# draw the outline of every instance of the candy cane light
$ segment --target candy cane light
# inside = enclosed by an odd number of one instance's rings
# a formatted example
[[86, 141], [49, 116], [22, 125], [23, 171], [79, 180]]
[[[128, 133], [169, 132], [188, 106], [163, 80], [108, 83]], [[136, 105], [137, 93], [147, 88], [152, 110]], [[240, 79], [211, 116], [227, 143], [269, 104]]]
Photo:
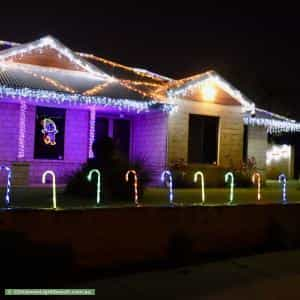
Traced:
[[11, 168], [7, 166], [0, 166], [0, 171], [4, 170], [5, 171], [7, 172], [7, 183], [6, 187], [5, 202], [7, 207], [9, 206], [10, 202], [11, 183]]
[[53, 209], [56, 209], [56, 178], [55, 174], [52, 170], [49, 170], [45, 171], [42, 175], [42, 183], [45, 184], [46, 182], [46, 176], [49, 175], [52, 177], [52, 195]]
[[282, 198], [283, 204], [286, 204], [287, 202], [286, 184], [287, 182], [286, 175], [282, 173], [282, 174], [279, 175], [278, 179], [279, 183], [282, 183]]
[[204, 180], [204, 176], [203, 172], [199, 171], [197, 171], [196, 173], [195, 171], [194, 178], [194, 179], [195, 184], [198, 180], [198, 176], [200, 176], [201, 180], [201, 184], [202, 200], [202, 204], [206, 203], [205, 202], [205, 189]]
[[99, 170], [97, 169], [93, 169], [89, 171], [87, 178], [87, 179], [90, 183], [92, 179], [92, 175], [95, 174], [97, 175], [97, 199], [96, 197], [97, 205], [101, 204], [100, 203], [101, 187], [101, 174]]
[[261, 174], [257, 172], [255, 172], [254, 174], [253, 172], [252, 178], [252, 182], [254, 185], [257, 180], [257, 200], [261, 200]]
[[169, 183], [169, 200], [170, 204], [173, 204], [174, 195], [173, 190], [173, 182], [172, 173], [168, 170], [166, 170], [162, 172], [161, 177], [161, 181], [164, 182], [165, 182], [165, 178], [168, 177]]
[[230, 191], [229, 200], [229, 204], [233, 204], [232, 203], [234, 199], [234, 176], [232, 172], [227, 172], [225, 175], [225, 183], [227, 183], [230, 179]]
[[138, 198], [138, 179], [137, 174], [135, 170], [128, 170], [125, 175], [125, 179], [127, 183], [129, 180], [129, 174], [133, 174], [134, 184], [134, 201], [136, 205], [139, 205]]

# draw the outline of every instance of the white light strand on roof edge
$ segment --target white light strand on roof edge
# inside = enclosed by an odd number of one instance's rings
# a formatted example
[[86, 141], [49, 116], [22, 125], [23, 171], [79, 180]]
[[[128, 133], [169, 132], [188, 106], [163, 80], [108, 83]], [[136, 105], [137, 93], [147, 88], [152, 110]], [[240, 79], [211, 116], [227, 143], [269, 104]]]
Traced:
[[52, 91], [42, 90], [35, 90], [27, 88], [15, 88], [0, 86], [0, 97], [6, 96], [15, 99], [26, 98], [34, 102], [39, 103], [50, 103], [80, 105], [98, 105], [104, 107], [113, 107], [121, 111], [122, 110], [134, 111], [138, 112], [147, 111], [154, 109], [160, 110], [166, 112], [171, 112], [175, 107], [174, 105], [150, 100], [144, 101], [137, 101], [129, 99], [104, 97], [94, 96], [85, 96], [78, 94], [70, 94]]
[[22, 45], [22, 44], [16, 47], [18, 49], [11, 49], [11, 51], [7, 53], [0, 54], [0, 60], [6, 60], [12, 56], [21, 55], [38, 49], [39, 48], [43, 48], [48, 46], [56, 50], [64, 56], [68, 58], [71, 62], [76, 64], [85, 70], [101, 78], [105, 78], [107, 80], [114, 80], [114, 78], [102, 72], [97, 70], [97, 68], [88, 63], [83, 62], [81, 59], [76, 57], [69, 49], [58, 44], [56, 40], [50, 36], [47, 36], [35, 42], [27, 44]]
[[244, 117], [244, 122], [246, 125], [255, 126], [261, 126], [266, 128], [268, 133], [275, 134], [277, 133], [300, 132], [300, 123], [291, 122], [287, 121], [283, 121], [271, 119], [263, 118], [248, 117]]

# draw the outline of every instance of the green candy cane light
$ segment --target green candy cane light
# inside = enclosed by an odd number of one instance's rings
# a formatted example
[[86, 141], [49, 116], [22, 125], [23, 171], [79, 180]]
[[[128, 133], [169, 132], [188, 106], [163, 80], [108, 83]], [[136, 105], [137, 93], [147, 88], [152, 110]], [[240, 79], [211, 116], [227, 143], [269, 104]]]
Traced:
[[227, 172], [225, 175], [225, 183], [227, 183], [230, 179], [230, 191], [229, 200], [229, 204], [233, 204], [232, 203], [234, 199], [234, 176], [232, 172]]
[[100, 203], [101, 187], [101, 174], [99, 170], [97, 169], [93, 169], [89, 171], [87, 178], [87, 179], [90, 183], [92, 179], [92, 175], [95, 174], [97, 175], [97, 205], [101, 204]]

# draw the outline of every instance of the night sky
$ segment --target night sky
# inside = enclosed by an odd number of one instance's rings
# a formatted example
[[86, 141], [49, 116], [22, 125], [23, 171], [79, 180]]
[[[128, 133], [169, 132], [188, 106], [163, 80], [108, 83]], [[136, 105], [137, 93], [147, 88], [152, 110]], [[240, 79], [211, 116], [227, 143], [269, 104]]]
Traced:
[[298, 75], [300, 64], [300, 47], [298, 41], [300, 34], [300, 26], [297, 17], [263, 16], [259, 17], [234, 15], [230, 16], [226, 14], [214, 16], [153, 16], [139, 17], [138, 13], [134, 17], [129, 15], [105, 17], [99, 14], [92, 17], [84, 13], [80, 15], [66, 16], [41, 15], [37, 16], [1, 16], [0, 39], [12, 41], [27, 42], [51, 34], [72, 49], [92, 53], [131, 66], [141, 67], [175, 78], [180, 78], [212, 69], [218, 72], [257, 104], [262, 107], [300, 120], [300, 79]]

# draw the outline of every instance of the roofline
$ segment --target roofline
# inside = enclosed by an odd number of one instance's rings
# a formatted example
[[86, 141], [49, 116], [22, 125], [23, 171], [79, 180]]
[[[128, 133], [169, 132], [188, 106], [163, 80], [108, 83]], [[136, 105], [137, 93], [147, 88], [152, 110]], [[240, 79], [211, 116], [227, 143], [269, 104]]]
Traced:
[[16, 44], [11, 48], [0, 51], [0, 61], [8, 58], [15, 55], [22, 54], [37, 48], [48, 46], [50, 46], [55, 49], [59, 52], [64, 56], [65, 56], [73, 62], [88, 72], [102, 78], [106, 78], [108, 80], [113, 80], [113, 77], [105, 73], [100, 70], [95, 66], [84, 59], [78, 56], [70, 49], [65, 46], [59, 41], [52, 36], [48, 35], [35, 41], [23, 44]]
[[253, 101], [252, 101], [233, 86], [231, 84], [215, 71], [211, 70], [213, 71], [208, 71], [203, 73], [197, 74], [190, 77], [180, 79], [173, 82], [177, 82], [178, 86], [174, 88], [170, 87], [167, 92], [168, 95], [172, 97], [185, 93], [187, 89], [199, 84], [199, 82], [209, 80], [213, 80], [225, 91], [231, 96], [235, 99], [247, 110], [252, 111], [255, 109], [255, 105]]

